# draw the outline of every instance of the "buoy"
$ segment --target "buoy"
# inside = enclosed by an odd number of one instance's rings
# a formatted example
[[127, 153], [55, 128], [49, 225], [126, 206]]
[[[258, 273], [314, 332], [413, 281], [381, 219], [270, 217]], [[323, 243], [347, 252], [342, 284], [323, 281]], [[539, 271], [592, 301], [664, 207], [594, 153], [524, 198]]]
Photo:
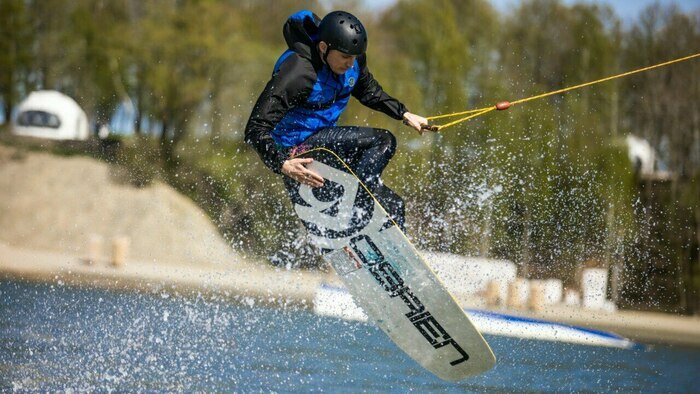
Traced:
[[503, 101], [496, 104], [496, 109], [499, 110], [505, 110], [509, 108], [510, 108], [511, 104], [509, 101]]

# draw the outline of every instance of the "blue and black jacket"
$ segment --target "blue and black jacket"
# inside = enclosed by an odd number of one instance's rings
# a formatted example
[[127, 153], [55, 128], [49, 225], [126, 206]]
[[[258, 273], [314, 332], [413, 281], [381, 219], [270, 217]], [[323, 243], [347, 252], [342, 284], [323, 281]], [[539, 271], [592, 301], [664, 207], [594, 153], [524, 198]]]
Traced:
[[312, 12], [304, 10], [291, 15], [283, 27], [284, 37], [289, 47], [276, 62], [271, 79], [256, 102], [245, 130], [245, 141], [254, 147], [265, 164], [276, 173], [280, 173], [282, 164], [288, 157], [289, 148], [296, 146], [315, 133], [325, 128], [334, 126], [347, 105], [351, 94], [364, 105], [399, 120], [407, 110], [402, 103], [386, 94], [367, 68], [366, 54], [359, 56], [352, 67], [342, 75], [336, 75], [322, 60], [317, 48], [317, 32], [320, 19]]

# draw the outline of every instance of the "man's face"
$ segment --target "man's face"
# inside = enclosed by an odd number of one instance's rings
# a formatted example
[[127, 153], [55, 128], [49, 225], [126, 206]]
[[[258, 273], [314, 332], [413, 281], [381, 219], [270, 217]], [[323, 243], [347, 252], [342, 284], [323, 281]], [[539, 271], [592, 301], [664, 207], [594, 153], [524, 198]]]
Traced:
[[[353, 55], [349, 55], [339, 51], [331, 49], [326, 59], [328, 65], [335, 74], [340, 75], [344, 74], [348, 69], [352, 67], [354, 63], [357, 56]], [[319, 42], [319, 48], [323, 54], [324, 53], [329, 50], [325, 42]]]

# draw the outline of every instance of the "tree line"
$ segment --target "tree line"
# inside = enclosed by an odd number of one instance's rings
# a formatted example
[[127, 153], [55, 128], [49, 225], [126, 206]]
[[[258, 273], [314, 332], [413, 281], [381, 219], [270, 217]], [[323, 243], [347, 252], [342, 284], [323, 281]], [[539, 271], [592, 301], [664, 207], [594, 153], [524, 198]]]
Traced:
[[[509, 259], [518, 264], [521, 274], [534, 278], [555, 276], [574, 286], [581, 266], [607, 266], [615, 280], [614, 296], [621, 306], [692, 312], [700, 311], [700, 265], [698, 253], [700, 233], [700, 62], [695, 60], [518, 106], [422, 137], [384, 116], [352, 103], [340, 123], [388, 128], [398, 137], [400, 149], [385, 173], [386, 182], [407, 199], [409, 234], [420, 248]], [[55, 88], [75, 98], [95, 124], [108, 124], [119, 107], [131, 110], [133, 135], [125, 136], [116, 162], [130, 167], [139, 183], [157, 177], [178, 187], [205, 208], [235, 248], [291, 265], [312, 261], [280, 181], [267, 171], [241, 139], [248, 115], [285, 44], [280, 31], [287, 16], [303, 7], [324, 16], [328, 2], [281, 0], [198, 1], [0, 0], [0, 93], [6, 120], [21, 99], [34, 89]], [[427, 115], [448, 113], [534, 95], [682, 56], [700, 52], [700, 12], [685, 13], [674, 6], [650, 5], [632, 21], [622, 21], [609, 6], [586, 3], [566, 4], [559, 0], [526, 0], [501, 13], [487, 0], [404, 0], [380, 12], [362, 8], [359, 2], [336, 4], [361, 17], [369, 33], [368, 59], [371, 71], [389, 93], [403, 101], [412, 112]], [[665, 177], [643, 176], [630, 163], [624, 138], [630, 133], [645, 138], [656, 149]]]

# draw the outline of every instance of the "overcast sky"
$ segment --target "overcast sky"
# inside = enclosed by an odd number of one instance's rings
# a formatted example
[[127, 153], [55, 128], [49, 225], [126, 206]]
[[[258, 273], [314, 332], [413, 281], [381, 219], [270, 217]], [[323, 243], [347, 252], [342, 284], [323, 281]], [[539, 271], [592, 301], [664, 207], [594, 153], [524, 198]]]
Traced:
[[[606, 3], [612, 5], [618, 15], [624, 20], [636, 19], [640, 11], [657, 0], [578, 0], [562, 0], [566, 3], [572, 4], [577, 2], [602, 3]], [[681, 0], [677, 1], [667, 0], [658, 0], [660, 4], [670, 4], [674, 3], [680, 6], [682, 10], [687, 12], [691, 11], [700, 10], [700, 0]], [[509, 7], [517, 6], [522, 0], [490, 0], [498, 10], [503, 12], [507, 11]], [[362, 0], [371, 8], [384, 9], [398, 0]]]

